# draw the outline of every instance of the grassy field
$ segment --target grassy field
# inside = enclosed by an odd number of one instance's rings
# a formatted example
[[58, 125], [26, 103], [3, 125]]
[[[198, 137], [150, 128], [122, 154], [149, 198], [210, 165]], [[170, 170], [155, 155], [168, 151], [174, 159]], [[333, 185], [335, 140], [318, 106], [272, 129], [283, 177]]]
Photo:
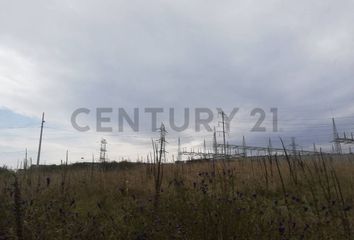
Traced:
[[65, 166], [34, 168], [16, 172], [0, 171], [0, 239], [196, 239], [354, 239], [353, 225], [354, 221], [353, 207], [354, 187], [354, 157], [350, 155], [336, 156], [332, 155], [316, 156], [290, 157], [278, 156], [214, 161], [203, 161], [179, 164], [162, 164], [159, 172], [161, 183], [157, 182], [157, 165], [122, 163], [118, 164]]

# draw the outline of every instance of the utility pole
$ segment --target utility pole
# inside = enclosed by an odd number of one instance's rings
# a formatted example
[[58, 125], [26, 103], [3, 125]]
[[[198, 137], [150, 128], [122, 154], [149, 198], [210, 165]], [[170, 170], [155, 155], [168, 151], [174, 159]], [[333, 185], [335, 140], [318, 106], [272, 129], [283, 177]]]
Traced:
[[42, 116], [41, 126], [40, 135], [39, 144], [37, 158], [37, 167], [39, 167], [40, 160], [41, 150], [42, 143], [43, 127], [45, 122], [44, 117], [45, 113], [43, 111]]
[[91, 182], [93, 180], [93, 176], [94, 164], [94, 155], [92, 152], [92, 157], [91, 168], [91, 172], [90, 176]]
[[315, 143], [313, 143], [313, 150], [316, 154], [317, 152], [317, 148]]
[[28, 164], [28, 156], [27, 149], [26, 147], [25, 154], [24, 162], [23, 166], [24, 170], [27, 170]]
[[340, 142], [338, 141], [339, 137], [338, 131], [335, 123], [335, 119], [333, 118], [332, 117], [333, 131], [333, 135], [334, 149], [336, 154], [340, 154], [342, 153], [341, 146]]
[[181, 161], [182, 159], [181, 149], [181, 145], [180, 138], [178, 138], [178, 150], [177, 161]]
[[243, 136], [242, 146], [243, 150], [243, 156], [246, 157], [247, 157], [246, 143], [245, 136]]
[[65, 162], [65, 166], [68, 166], [69, 157], [69, 153], [67, 149], [66, 151], [66, 155]]
[[271, 138], [269, 138], [268, 145], [268, 154], [271, 155], [272, 155], [272, 143]]

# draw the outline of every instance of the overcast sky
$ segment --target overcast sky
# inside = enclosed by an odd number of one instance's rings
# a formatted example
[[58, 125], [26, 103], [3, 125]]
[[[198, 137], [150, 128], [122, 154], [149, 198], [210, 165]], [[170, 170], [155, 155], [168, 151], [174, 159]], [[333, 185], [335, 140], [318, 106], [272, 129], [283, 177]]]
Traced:
[[[184, 108], [208, 107], [214, 110], [220, 106], [227, 112], [236, 107], [241, 108], [231, 125], [229, 142], [240, 143], [244, 134], [249, 144], [261, 146], [267, 144], [268, 136], [279, 142], [280, 135], [287, 140], [292, 136], [297, 137], [299, 146], [308, 147], [314, 142], [328, 148], [331, 140], [331, 117], [337, 117], [340, 131], [354, 131], [354, 66], [354, 2], [350, 0], [336, 1], [323, 0], [289, 1], [280, 0], [218, 1], [203, 0], [154, 1], [92, 1], [88, 0], [72, 1], [29, 1], [5, 0], [0, 3], [0, 164], [15, 167], [23, 158], [26, 147], [31, 157], [36, 159], [41, 112], [46, 112], [42, 161], [46, 163], [59, 163], [68, 148], [72, 162], [90, 160], [92, 154], [98, 156], [99, 142], [102, 137], [108, 138], [109, 157], [116, 160], [126, 156], [135, 161], [138, 154], [145, 155], [150, 151], [151, 137], [158, 138], [157, 133], [151, 133], [147, 127], [149, 119], [143, 112], [144, 107], [163, 107], [166, 111], [173, 106], [181, 114]], [[94, 130], [94, 109], [98, 107], [124, 108], [132, 112], [135, 106], [141, 109], [142, 130], [136, 133], [130, 131], [108, 134], [98, 133]], [[196, 147], [205, 139], [210, 143], [212, 134], [207, 132], [195, 133], [192, 128], [182, 133], [169, 132], [167, 149], [171, 154], [175, 153], [177, 140], [179, 135], [185, 147]], [[249, 132], [258, 118], [249, 116], [254, 107], [262, 107], [267, 114], [264, 125], [271, 126], [272, 115], [269, 108], [278, 108], [280, 133], [273, 133], [269, 127], [262, 133]], [[93, 129], [86, 133], [80, 133], [73, 129], [70, 123], [71, 112], [80, 107], [92, 109], [91, 115], [82, 120], [91, 125]], [[161, 121], [166, 121], [168, 113], [161, 116]], [[117, 120], [113, 118], [113, 127]]]

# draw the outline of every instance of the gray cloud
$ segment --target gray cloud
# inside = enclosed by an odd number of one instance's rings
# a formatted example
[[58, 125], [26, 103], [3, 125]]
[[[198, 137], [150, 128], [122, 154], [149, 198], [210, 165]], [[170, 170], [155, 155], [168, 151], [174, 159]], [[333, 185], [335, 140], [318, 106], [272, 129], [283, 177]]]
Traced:
[[[99, 107], [174, 107], [182, 109], [186, 107], [221, 107], [228, 109], [239, 107], [246, 109], [244, 114], [239, 116], [240, 120], [249, 121], [249, 111], [254, 107], [278, 107], [281, 117], [294, 120], [283, 120], [284, 130], [299, 126], [297, 132], [285, 131], [276, 135], [297, 135], [303, 138], [304, 145], [309, 145], [312, 136], [324, 134], [328, 129], [311, 132], [302, 128], [301, 123], [311, 127], [313, 123], [305, 120], [312, 117], [323, 125], [332, 115], [339, 116], [353, 115], [353, 96], [354, 32], [352, 25], [354, 18], [351, 10], [354, 6], [353, 1], [306, 1], [286, 2], [277, 0], [269, 1], [161, 1], [33, 1], [29, 2], [15, 1], [1, 2], [0, 8], [0, 79], [2, 86], [0, 90], [0, 105], [27, 116], [38, 116], [44, 110], [47, 114], [48, 124], [54, 124], [70, 130], [70, 113], [78, 107], [94, 108]], [[242, 134], [254, 136], [249, 140], [257, 143], [257, 139], [265, 139], [270, 135], [250, 134], [246, 125], [236, 122], [230, 139], [241, 139]], [[88, 137], [72, 132], [76, 139], [85, 139], [86, 147], [73, 140], [68, 140], [84, 150], [95, 148], [100, 135], [93, 133]], [[50, 149], [53, 153], [46, 156], [55, 162], [58, 154], [55, 148], [65, 149], [68, 143], [64, 141]], [[193, 131], [181, 134], [189, 143], [197, 141], [191, 137]], [[130, 144], [130, 151], [134, 151], [134, 138], [121, 140]], [[140, 136], [149, 139], [152, 135], [142, 132]], [[328, 142], [326, 138], [319, 138], [322, 143]], [[119, 144], [116, 136], [110, 140]], [[350, 119], [342, 124], [349, 127]], [[171, 137], [176, 138], [177, 134], [171, 132]], [[21, 142], [21, 150], [26, 143]], [[148, 145], [142, 152], [147, 151]]]

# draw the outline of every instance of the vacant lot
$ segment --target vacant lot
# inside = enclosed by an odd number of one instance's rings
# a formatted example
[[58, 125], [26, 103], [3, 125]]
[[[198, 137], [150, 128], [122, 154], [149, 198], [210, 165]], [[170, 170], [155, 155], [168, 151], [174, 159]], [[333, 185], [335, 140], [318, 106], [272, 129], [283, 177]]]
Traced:
[[156, 175], [158, 170], [154, 164], [90, 164], [75, 166], [64, 166], [32, 168], [15, 173], [6, 171], [0, 172], [0, 239], [213, 239], [354, 239], [353, 227], [354, 217], [352, 208], [354, 192], [354, 157], [350, 155], [340, 156], [319, 154], [315, 156], [266, 157], [173, 164], [163, 164], [160, 172], [162, 176], [161, 188], [156, 187]]

